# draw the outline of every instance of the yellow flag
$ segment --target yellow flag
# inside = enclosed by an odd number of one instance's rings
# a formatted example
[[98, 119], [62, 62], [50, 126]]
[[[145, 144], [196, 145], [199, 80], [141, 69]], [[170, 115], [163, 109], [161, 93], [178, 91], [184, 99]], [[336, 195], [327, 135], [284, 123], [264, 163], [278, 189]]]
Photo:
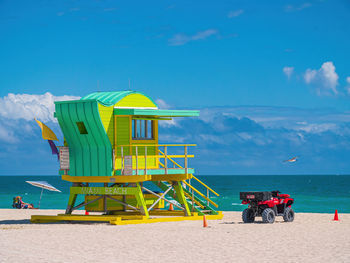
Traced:
[[36, 119], [35, 120], [38, 124], [42, 131], [42, 135], [43, 139], [48, 140], [54, 140], [58, 141], [57, 137], [56, 136], [52, 130], [43, 123]]

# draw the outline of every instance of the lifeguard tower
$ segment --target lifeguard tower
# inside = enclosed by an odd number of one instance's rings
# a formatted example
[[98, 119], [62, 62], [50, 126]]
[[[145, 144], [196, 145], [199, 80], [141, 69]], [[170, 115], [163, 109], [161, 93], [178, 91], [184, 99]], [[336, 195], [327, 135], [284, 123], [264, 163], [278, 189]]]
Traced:
[[[107, 221], [113, 224], [123, 224], [202, 219], [203, 214], [209, 219], [222, 219], [222, 213], [215, 210], [218, 206], [210, 197], [219, 195], [194, 175], [194, 168], [189, 166], [189, 160], [195, 156], [191, 152], [192, 144], [158, 144], [158, 122], [178, 117], [194, 117], [199, 116], [199, 111], [189, 110], [167, 110], [159, 109], [156, 103], [150, 98], [142, 93], [131, 91], [120, 91], [118, 92], [98, 92], [90, 94], [79, 100], [55, 102], [55, 114], [64, 136], [64, 146], [59, 146], [60, 158], [60, 174], [63, 180], [71, 182], [70, 194], [65, 214], [54, 216], [32, 216], [32, 222], [45, 222], [67, 220]], [[83, 207], [91, 214], [87, 215], [75, 214], [74, 211]], [[83, 195], [83, 201], [77, 204], [77, 195]]]

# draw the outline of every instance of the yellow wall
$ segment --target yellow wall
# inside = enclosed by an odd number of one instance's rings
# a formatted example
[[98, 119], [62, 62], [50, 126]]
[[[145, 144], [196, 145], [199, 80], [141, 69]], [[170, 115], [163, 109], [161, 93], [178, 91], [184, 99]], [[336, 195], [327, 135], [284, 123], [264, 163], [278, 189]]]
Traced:
[[[134, 170], [136, 167], [136, 156], [135, 147], [128, 147], [122, 145], [147, 145], [147, 168], [150, 169], [154, 168], [158, 168], [158, 161], [155, 155], [157, 155], [156, 146], [152, 147], [152, 145], [158, 144], [158, 121], [154, 121], [154, 127], [153, 127], [155, 139], [153, 140], [132, 140], [132, 135], [131, 131], [132, 125], [132, 116], [115, 116], [116, 124], [116, 145], [115, 149], [116, 155], [115, 169], [121, 169], [121, 146], [123, 146], [123, 156], [128, 155], [133, 155], [133, 164]], [[145, 169], [145, 160], [144, 156], [145, 152], [145, 147], [139, 146], [138, 149], [138, 169]]]
[[113, 111], [113, 107], [107, 107], [100, 104], [98, 104], [98, 107], [100, 115], [102, 122], [112, 146], [114, 145], [114, 124]]
[[[130, 145], [130, 132], [131, 134], [130, 125], [130, 117], [128, 116], [117, 116], [115, 117], [116, 121], [116, 146], [119, 146]], [[128, 147], [123, 147], [123, 155], [130, 155], [130, 151]], [[116, 151], [116, 155], [120, 156], [121, 152], [121, 148], [117, 147]]]
[[145, 96], [141, 94], [130, 94], [122, 99], [117, 103], [114, 105], [117, 107], [157, 107], [150, 99]]
[[[133, 140], [131, 137], [131, 144], [136, 145], [145, 145], [150, 146], [159, 144], [158, 143], [158, 121], [156, 120], [152, 122], [154, 126], [153, 125], [154, 136], [154, 140]], [[152, 155], [154, 156], [158, 154], [156, 150], [158, 148], [156, 147], [147, 147], [147, 156], [148, 154], [147, 161], [147, 168], [158, 168], [157, 163], [157, 158], [155, 157], [151, 157]], [[138, 165], [139, 169], [144, 169], [145, 167], [145, 161], [144, 157], [139, 157], [138, 160]], [[141, 156], [145, 154], [145, 147], [140, 146], [142, 147], [138, 147], [138, 155], [142, 155]], [[133, 161], [133, 167], [136, 167], [136, 159], [134, 156]], [[135, 147], [133, 147], [133, 155], [135, 155]], [[132, 126], [130, 123], [130, 127]]]
[[[158, 121], [154, 121], [154, 140], [132, 140], [132, 135], [131, 131], [132, 123], [132, 116], [113, 116], [113, 107], [148, 107], [153, 108], [158, 106], [149, 99], [149, 98], [141, 94], [130, 94], [122, 99], [117, 103], [114, 106], [106, 107], [100, 104], [98, 105], [101, 119], [112, 145], [115, 150], [116, 161], [115, 162], [115, 169], [121, 169], [121, 149], [120, 145], [130, 145], [135, 144], [140, 145], [154, 145], [158, 144]], [[158, 168], [158, 161], [156, 157], [151, 157], [157, 155], [156, 146], [147, 148], [147, 168]], [[138, 147], [138, 155], [140, 155], [138, 159], [138, 168], [142, 170], [145, 166], [144, 151], [144, 147]], [[123, 147], [123, 155], [131, 155], [135, 156], [135, 147]], [[136, 168], [136, 158], [133, 156], [133, 167]]]

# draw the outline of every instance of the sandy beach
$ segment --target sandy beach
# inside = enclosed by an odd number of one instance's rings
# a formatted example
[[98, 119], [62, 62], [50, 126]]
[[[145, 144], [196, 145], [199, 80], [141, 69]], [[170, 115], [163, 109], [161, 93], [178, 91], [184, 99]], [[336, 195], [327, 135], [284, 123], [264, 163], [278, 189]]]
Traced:
[[78, 223], [30, 224], [29, 219], [32, 214], [55, 214], [64, 212], [60, 210], [15, 210], [1, 209], [0, 214], [0, 262], [350, 262], [350, 214], [340, 214], [340, 221], [336, 222], [332, 221], [333, 215], [329, 214], [315, 214], [297, 213], [295, 221], [291, 223], [284, 223], [280, 217], [274, 224], [243, 224], [240, 212], [225, 212], [223, 220], [209, 220], [209, 228], [202, 228], [202, 221], [190, 221], [118, 226], [102, 223]]

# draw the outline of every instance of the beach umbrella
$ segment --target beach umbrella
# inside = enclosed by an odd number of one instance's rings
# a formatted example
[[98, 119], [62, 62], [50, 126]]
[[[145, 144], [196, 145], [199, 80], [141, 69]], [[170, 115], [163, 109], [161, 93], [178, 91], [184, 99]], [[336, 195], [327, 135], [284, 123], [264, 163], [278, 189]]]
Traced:
[[45, 181], [25, 181], [28, 183], [32, 185], [37, 187], [42, 188], [41, 194], [40, 197], [39, 204], [38, 208], [40, 209], [40, 204], [44, 188], [45, 189], [51, 191], [62, 192], [47, 182]]

